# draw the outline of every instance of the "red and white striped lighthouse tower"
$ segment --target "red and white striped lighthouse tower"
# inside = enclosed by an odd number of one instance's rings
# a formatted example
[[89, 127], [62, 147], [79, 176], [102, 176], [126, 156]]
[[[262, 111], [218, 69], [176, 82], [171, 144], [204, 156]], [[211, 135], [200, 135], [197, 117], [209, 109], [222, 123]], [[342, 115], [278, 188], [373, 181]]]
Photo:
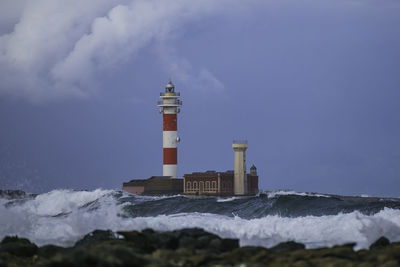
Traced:
[[163, 176], [170, 176], [176, 179], [177, 175], [177, 143], [181, 140], [177, 135], [177, 115], [180, 111], [180, 106], [182, 105], [182, 101], [179, 100], [180, 94], [179, 92], [175, 92], [173, 83], [169, 81], [165, 88], [165, 92], [161, 92], [160, 95], [161, 101], [158, 101], [158, 107], [160, 107], [160, 111], [163, 115]]

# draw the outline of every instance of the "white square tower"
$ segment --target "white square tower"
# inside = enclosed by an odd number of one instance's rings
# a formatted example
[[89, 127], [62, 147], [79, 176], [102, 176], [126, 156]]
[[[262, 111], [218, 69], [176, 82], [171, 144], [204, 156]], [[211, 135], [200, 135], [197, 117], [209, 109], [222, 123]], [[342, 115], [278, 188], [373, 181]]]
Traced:
[[248, 142], [246, 141], [233, 141], [232, 147], [234, 150], [234, 194], [237, 195], [246, 195], [247, 193], [247, 186], [246, 163], [246, 151], [248, 147]]

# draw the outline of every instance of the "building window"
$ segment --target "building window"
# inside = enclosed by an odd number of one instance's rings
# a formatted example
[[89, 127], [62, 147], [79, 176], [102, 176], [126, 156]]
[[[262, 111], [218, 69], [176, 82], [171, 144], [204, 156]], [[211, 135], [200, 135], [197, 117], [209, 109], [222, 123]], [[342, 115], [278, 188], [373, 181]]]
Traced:
[[216, 190], [216, 181], [212, 181], [212, 189], [215, 190]]
[[197, 190], [197, 182], [195, 182], [197, 181], [193, 182], [193, 189], [196, 190]]
[[206, 181], [205, 185], [205, 189], [208, 190], [210, 190], [210, 182], [208, 181]]
[[187, 190], [191, 190], [191, 182], [187, 182]]

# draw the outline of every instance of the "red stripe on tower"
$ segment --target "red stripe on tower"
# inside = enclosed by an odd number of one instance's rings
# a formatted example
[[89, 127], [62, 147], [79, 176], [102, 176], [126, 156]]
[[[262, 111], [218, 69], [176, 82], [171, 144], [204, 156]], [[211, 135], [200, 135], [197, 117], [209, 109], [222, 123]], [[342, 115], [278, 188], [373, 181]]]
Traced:
[[163, 148], [163, 164], [171, 164], [176, 165], [177, 163], [177, 148]]
[[163, 131], [177, 131], [177, 114], [163, 114]]

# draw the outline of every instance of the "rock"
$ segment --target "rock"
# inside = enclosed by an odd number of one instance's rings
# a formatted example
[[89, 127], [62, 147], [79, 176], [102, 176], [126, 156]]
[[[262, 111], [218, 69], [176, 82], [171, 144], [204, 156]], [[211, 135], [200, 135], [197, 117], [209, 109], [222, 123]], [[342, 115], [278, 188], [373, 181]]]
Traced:
[[211, 240], [207, 247], [210, 252], [218, 253], [230, 251], [235, 249], [239, 247], [239, 241], [236, 239], [227, 239], [215, 238]]
[[212, 236], [217, 237], [217, 235], [212, 234], [200, 228], [185, 228], [183, 229], [172, 231], [172, 233], [179, 237], [184, 236], [198, 237], [205, 236]]
[[239, 247], [239, 241], [236, 239], [223, 239], [216, 235], [205, 231], [199, 228], [194, 228], [192, 229], [185, 229], [173, 231], [172, 233], [178, 240], [179, 248], [184, 248], [195, 249], [199, 252], [204, 252], [219, 253], [231, 250]]
[[39, 266], [46, 267], [62, 266], [69, 267], [110, 266], [112, 267], [133, 266], [163, 266], [161, 262], [156, 259], [147, 257], [134, 249], [126, 245], [130, 242], [114, 240], [111, 241], [105, 241], [98, 244], [95, 244], [86, 249], [76, 248], [66, 253], [61, 254], [57, 254], [45, 262], [44, 262]]
[[103, 241], [116, 239], [115, 233], [110, 230], [96, 230], [86, 235], [80, 240], [79, 240], [75, 243], [74, 247], [81, 248], [87, 248], [95, 244], [97, 244]]
[[383, 236], [381, 237], [373, 243], [371, 245], [369, 248], [371, 250], [380, 249], [389, 245], [390, 245], [390, 241], [385, 237]]
[[38, 248], [35, 244], [31, 243], [28, 239], [24, 238], [19, 238], [16, 236], [12, 237], [8, 236], [6, 236], [2, 241], [0, 244], [0, 252], [5, 252], [21, 257], [30, 257], [36, 254], [38, 250]]
[[303, 244], [292, 241], [287, 241], [289, 242], [284, 242], [277, 245], [269, 249], [272, 251], [275, 252], [285, 252], [297, 250], [301, 249], [305, 249], [305, 245]]
[[[346, 260], [355, 261], [359, 258], [358, 254], [354, 251], [353, 247], [355, 246], [355, 243], [349, 243], [347, 244], [342, 245], [338, 246], [335, 246], [331, 248], [323, 248], [315, 250], [312, 254], [315, 254], [316, 257], [323, 258], [331, 259], [333, 258], [338, 259], [342, 259]], [[309, 251], [305, 251], [306, 254], [311, 254], [307, 252]]]
[[222, 248], [222, 242], [220, 238], [214, 238], [214, 240], [213, 238], [209, 244], [208, 249], [213, 252], [220, 252]]
[[399, 265], [398, 261], [394, 260], [390, 260], [392, 261], [389, 261], [383, 264], [382, 267], [398, 267]]
[[296, 261], [291, 265], [294, 267], [312, 267], [313, 265], [313, 264], [307, 261], [303, 260], [298, 260], [300, 261]]
[[182, 236], [179, 240], [179, 247], [182, 248], [196, 249], [201, 248], [198, 244], [203, 244], [203, 242], [200, 242], [198, 243], [196, 238], [189, 236]]
[[122, 231], [120, 232], [116, 232], [121, 235], [125, 238], [126, 242], [127, 241], [137, 248], [138, 248], [144, 252], [149, 253], [153, 252], [157, 248], [157, 244], [153, 242], [153, 244], [148, 237], [148, 235], [141, 233], [137, 231], [130, 231], [128, 232]]
[[179, 241], [178, 239], [173, 233], [169, 232], [161, 232], [157, 233], [150, 229], [142, 230], [142, 234], [152, 243], [154, 247], [158, 248], [167, 249], [177, 249], [179, 246]]
[[189, 257], [195, 254], [195, 251], [190, 249], [184, 248], [180, 248], [176, 250], [175, 249], [175, 253], [180, 256], [183, 257]]
[[179, 246], [179, 239], [175, 235], [170, 232], [155, 232], [152, 230], [145, 230], [140, 233], [136, 231], [126, 232], [117, 232], [124, 236], [126, 240], [135, 243], [139, 247], [146, 251], [151, 252], [157, 249], [177, 249]]
[[167, 262], [170, 264], [174, 266], [188, 266], [192, 265], [190, 259], [188, 259], [194, 255], [195, 255], [194, 251], [187, 249], [179, 249], [175, 251], [174, 250], [161, 249], [154, 251], [152, 254], [152, 256], [159, 259], [163, 262]]
[[269, 251], [265, 248], [261, 247], [253, 247], [247, 246], [249, 247], [243, 247], [232, 250], [224, 253], [220, 255], [221, 262], [232, 264], [236, 264], [244, 262], [257, 263], [264, 263], [269, 261], [270, 259], [270, 255]]
[[67, 251], [68, 249], [61, 247], [53, 245], [47, 245], [40, 247], [38, 252], [38, 256], [45, 258], [49, 258], [52, 257], [58, 253], [65, 253], [66, 249]]
[[375, 266], [371, 263], [367, 262], [364, 262], [360, 264], [356, 267], [373, 267]]
[[204, 235], [206, 236], [202, 236], [196, 239], [197, 247], [203, 248], [207, 248], [215, 237], [211, 235]]
[[358, 266], [358, 264], [349, 260], [344, 259], [330, 258], [319, 258], [312, 261], [312, 266], [331, 267], [354, 267]]
[[221, 250], [221, 252], [224, 252], [233, 250], [237, 248], [239, 248], [239, 240], [237, 239], [224, 238], [226, 239], [222, 239]]
[[190, 257], [190, 261], [191, 261], [193, 266], [203, 266], [212, 260], [214, 258], [211, 255], [203, 253], [199, 254], [196, 254]]
[[117, 238], [112, 231], [97, 230], [87, 235], [76, 243], [73, 247], [67, 248], [51, 245], [47, 245], [39, 248], [27, 239], [15, 237], [6, 237], [0, 244], [0, 267], [21, 266], [54, 267], [61, 267], [110, 266], [114, 267], [135, 266], [256, 266], [296, 266], [300, 267], [315, 266], [360, 266], [364, 267], [377, 266], [383, 266], [388, 267], [399, 266], [400, 252], [400, 243], [375, 242], [386, 245], [380, 249], [362, 250], [355, 252], [353, 248], [355, 244], [347, 244], [330, 248], [308, 249], [301, 243], [291, 242], [282, 243], [270, 249], [259, 247], [239, 247], [238, 239], [225, 239], [200, 229], [186, 229], [169, 232], [156, 232], [150, 229], [143, 230], [142, 232], [134, 231], [119, 232], [124, 238]]
[[382, 261], [382, 258], [379, 258], [381, 255], [385, 255], [386, 260], [400, 260], [400, 243], [392, 243], [387, 246], [381, 249], [377, 250], [369, 250], [369, 256], [371, 257], [376, 256], [374, 257], [378, 257], [378, 260], [381, 259]]
[[27, 195], [24, 191], [20, 190], [0, 190], [0, 197], [6, 198], [10, 198], [14, 199], [19, 198], [23, 198], [27, 196]]
[[32, 265], [33, 260], [32, 262], [31, 258], [27, 257], [19, 257], [8, 253], [0, 252], [0, 267], [20, 267], [18, 266], [24, 267]]

